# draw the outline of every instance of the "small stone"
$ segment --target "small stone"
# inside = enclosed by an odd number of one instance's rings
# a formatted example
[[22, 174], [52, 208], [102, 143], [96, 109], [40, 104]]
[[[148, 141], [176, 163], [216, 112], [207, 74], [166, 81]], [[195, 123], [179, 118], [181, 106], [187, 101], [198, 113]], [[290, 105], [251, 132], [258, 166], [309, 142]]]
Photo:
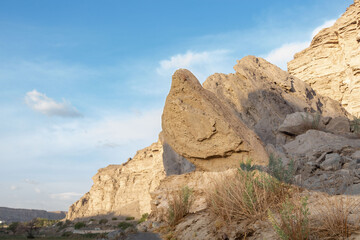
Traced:
[[350, 185], [352, 186], [348, 187], [344, 194], [349, 195], [359, 195], [360, 193], [360, 184], [353, 184], [355, 185]]
[[360, 151], [358, 151], [354, 152], [351, 156], [351, 158], [358, 160], [360, 160]]
[[331, 153], [333, 154], [327, 154], [325, 158], [325, 161], [322, 163], [320, 165], [321, 168], [326, 171], [335, 170], [339, 170], [341, 167], [341, 157], [340, 155], [336, 153]]

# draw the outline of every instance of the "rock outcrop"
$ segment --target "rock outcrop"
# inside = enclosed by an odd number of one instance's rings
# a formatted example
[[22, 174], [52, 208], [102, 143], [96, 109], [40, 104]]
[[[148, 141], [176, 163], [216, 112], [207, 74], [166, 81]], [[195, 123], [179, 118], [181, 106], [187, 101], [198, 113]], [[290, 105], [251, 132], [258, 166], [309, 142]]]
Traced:
[[207, 89], [214, 93], [224, 103], [231, 107], [240, 120], [244, 122], [249, 127], [254, 130], [265, 144], [280, 145], [284, 143], [282, 136], [278, 134], [278, 128], [288, 114], [296, 112], [303, 112], [316, 113], [326, 116], [334, 117], [339, 116], [346, 116], [347, 114], [338, 102], [318, 94], [307, 84], [263, 59], [252, 56], [247, 56], [242, 59], [234, 66], [235, 74], [215, 74], [207, 78], [203, 85]]
[[67, 218], [71, 220], [79, 218], [85, 218], [93, 216], [114, 214], [116, 216], [120, 215], [127, 216], [141, 217], [142, 214], [151, 212], [151, 198], [150, 194], [159, 184], [161, 179], [165, 178], [165, 173], [162, 161], [163, 148], [160, 141], [144, 149], [138, 151], [134, 158], [121, 165], [111, 165], [105, 168], [99, 170], [93, 178], [94, 183], [90, 191], [70, 207]]
[[326, 28], [320, 31], [312, 40], [310, 47], [296, 54], [293, 60], [288, 63], [288, 72], [306, 82], [319, 93], [325, 96], [328, 96], [338, 101], [352, 114], [356, 116], [360, 114], [360, 1], [355, 1], [339, 19], [335, 23], [332, 27]]
[[162, 132], [164, 141], [171, 146], [174, 151], [194, 164], [198, 170], [213, 171], [221, 171], [231, 168], [238, 167], [240, 161], [250, 158], [257, 164], [266, 164], [268, 160], [267, 154], [258, 136], [251, 130], [240, 120], [236, 116], [232, 110], [218, 99], [215, 94], [203, 88], [194, 75], [189, 70], [181, 69], [174, 72], [171, 88], [166, 100], [162, 118]]

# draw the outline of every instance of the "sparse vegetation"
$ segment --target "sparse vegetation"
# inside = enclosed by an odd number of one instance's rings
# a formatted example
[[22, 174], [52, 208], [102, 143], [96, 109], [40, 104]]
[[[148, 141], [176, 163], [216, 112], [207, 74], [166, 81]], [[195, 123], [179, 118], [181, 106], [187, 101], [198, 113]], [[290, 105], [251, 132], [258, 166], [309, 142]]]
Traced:
[[99, 219], [99, 224], [104, 224], [108, 223], [108, 220], [106, 219], [101, 219], [100, 221]]
[[129, 220], [127, 221], [131, 220], [134, 220], [136, 218], [132, 217], [128, 216], [128, 218], [127, 216], [125, 220]]
[[143, 215], [142, 213], [142, 216], [138, 222], [139, 223], [145, 222], [147, 219], [149, 215], [148, 213], [144, 213]]
[[117, 220], [117, 218], [115, 217], [113, 217], [112, 220]]
[[[213, 214], [222, 218], [227, 221], [236, 221], [246, 219], [254, 220], [263, 218], [266, 216], [269, 209], [275, 208], [285, 200], [289, 193], [289, 186], [279, 181], [275, 178], [265, 173], [257, 171], [244, 171], [241, 167], [237, 173], [231, 176], [224, 176], [217, 179], [214, 182], [213, 188], [209, 191], [208, 198], [209, 207]], [[246, 167], [246, 169], [253, 169], [250, 167]]]
[[309, 215], [309, 210], [307, 201], [306, 197], [300, 199], [300, 201], [292, 201], [288, 199], [283, 203], [279, 214], [280, 220], [276, 220], [276, 219], [270, 209], [268, 214], [270, 222], [271, 222], [274, 229], [280, 239], [285, 240], [305, 240], [309, 239], [310, 234]]
[[289, 163], [286, 167], [284, 166], [281, 158], [276, 158], [272, 153], [269, 158], [269, 162], [268, 169], [270, 175], [271, 175], [280, 181], [284, 182], [289, 184], [293, 182], [294, 179], [295, 169], [294, 161], [291, 159]]
[[87, 225], [83, 222], [77, 222], [76, 224], [75, 222], [74, 228], [76, 229], [80, 229], [86, 226]]
[[305, 118], [303, 114], [301, 115], [303, 120], [305, 124], [307, 129], [319, 129], [320, 127], [321, 114], [317, 112], [315, 113], [311, 113], [305, 112]]
[[179, 191], [175, 192], [170, 196], [169, 197], [169, 205], [167, 213], [167, 221], [170, 226], [175, 226], [179, 221], [180, 220], [188, 214], [193, 201], [192, 195], [192, 191], [193, 190], [186, 186]]
[[351, 129], [354, 133], [359, 134], [360, 134], [360, 118], [358, 117], [353, 117], [355, 118], [351, 121], [350, 122]]
[[122, 228], [120, 229], [124, 230], [128, 228], [133, 226], [134, 225], [128, 222], [121, 222], [118, 224], [118, 228]]
[[359, 230], [360, 216], [360, 201], [352, 198], [348, 196], [334, 196], [326, 198], [328, 197], [323, 198], [318, 202], [316, 207], [313, 221], [314, 223], [314, 231], [319, 238], [326, 239], [347, 239], [354, 232]]

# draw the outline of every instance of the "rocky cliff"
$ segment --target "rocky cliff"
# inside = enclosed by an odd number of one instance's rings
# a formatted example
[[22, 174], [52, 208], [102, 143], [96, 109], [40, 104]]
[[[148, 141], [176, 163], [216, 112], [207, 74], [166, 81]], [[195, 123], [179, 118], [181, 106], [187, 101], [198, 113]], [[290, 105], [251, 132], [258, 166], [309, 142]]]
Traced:
[[332, 27], [321, 30], [313, 39], [309, 48], [295, 54], [294, 59], [288, 63], [288, 72], [306, 82], [320, 94], [331, 97], [342, 104], [352, 115], [360, 115], [360, 21], [360, 1], [356, 0], [336, 22]]
[[90, 191], [70, 207], [67, 218], [71, 220], [78, 218], [84, 218], [101, 215], [108, 215], [112, 214], [117, 216], [119, 215], [139, 217], [145, 213], [150, 213], [151, 209], [150, 200], [151, 202], [150, 192], [154, 190], [158, 185], [161, 179], [165, 178], [165, 173], [162, 161], [163, 148], [161, 143], [157, 142], [146, 148], [138, 151], [134, 158], [121, 165], [111, 165], [105, 168], [99, 170], [97, 174], [92, 178], [94, 183]]

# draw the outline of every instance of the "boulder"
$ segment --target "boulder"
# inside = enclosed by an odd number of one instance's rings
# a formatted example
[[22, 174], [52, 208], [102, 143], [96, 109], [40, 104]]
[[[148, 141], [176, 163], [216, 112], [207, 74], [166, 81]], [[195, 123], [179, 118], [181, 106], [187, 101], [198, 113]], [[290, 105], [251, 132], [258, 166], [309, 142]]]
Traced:
[[288, 63], [288, 72], [294, 76], [306, 82], [316, 91], [324, 96], [328, 96], [340, 102], [346, 109], [350, 113], [357, 116], [360, 112], [360, 48], [357, 39], [360, 33], [359, 23], [360, 1], [355, 1], [337, 21], [331, 27], [321, 30], [313, 39], [310, 46], [306, 49], [296, 54], [293, 60]]
[[239, 162], [251, 158], [255, 164], [267, 164], [268, 158], [267, 154], [258, 136], [241, 121], [236, 116], [232, 110], [218, 99], [215, 94], [203, 88], [194, 75], [189, 70], [181, 69], [174, 72], [171, 88], [166, 100], [162, 118], [162, 132], [164, 141], [178, 154], [191, 162], [195, 165], [197, 170], [214, 171], [220, 171], [239, 166]]
[[323, 127], [322, 125], [321, 116], [316, 114], [312, 114], [305, 112], [296, 112], [291, 114], [287, 115], [284, 121], [279, 127], [278, 131], [288, 134], [293, 135], [299, 135], [305, 132], [310, 129], [318, 129]]
[[331, 154], [327, 154], [325, 157], [325, 161], [320, 164], [320, 166], [323, 170], [328, 171], [332, 170], [335, 171], [341, 169], [341, 156], [337, 153], [333, 153]]
[[348, 118], [344, 117], [336, 117], [332, 119], [331, 119], [329, 123], [326, 126], [326, 131], [339, 134], [346, 134], [350, 133], [350, 123]]
[[340, 151], [346, 148], [353, 152], [360, 149], [360, 141], [357, 139], [350, 139], [331, 133], [324, 132], [316, 130], [309, 130], [303, 134], [296, 137], [294, 141], [287, 143], [284, 147], [285, 152], [290, 156], [295, 156], [299, 158], [306, 158], [314, 161], [318, 158], [325, 152], [331, 152], [335, 153]]

